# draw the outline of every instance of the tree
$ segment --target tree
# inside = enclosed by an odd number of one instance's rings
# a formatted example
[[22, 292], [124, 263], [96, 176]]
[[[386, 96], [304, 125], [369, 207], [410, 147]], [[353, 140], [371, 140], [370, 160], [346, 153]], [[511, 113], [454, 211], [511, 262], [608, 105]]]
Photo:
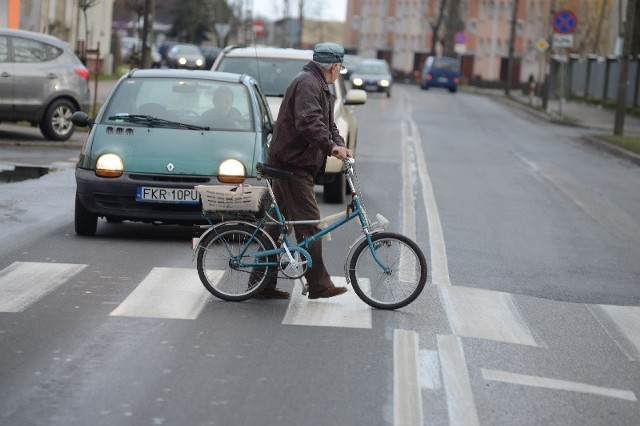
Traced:
[[211, 27], [212, 18], [214, 7], [214, 1], [208, 0], [184, 0], [174, 8], [174, 14], [175, 18], [169, 35], [175, 37], [180, 41], [196, 44], [200, 44], [209, 38], [207, 34]]
[[89, 32], [88, 25], [87, 10], [93, 7], [99, 3], [99, 0], [78, 0], [78, 6], [80, 11], [82, 9], [85, 26], [85, 43], [88, 43]]

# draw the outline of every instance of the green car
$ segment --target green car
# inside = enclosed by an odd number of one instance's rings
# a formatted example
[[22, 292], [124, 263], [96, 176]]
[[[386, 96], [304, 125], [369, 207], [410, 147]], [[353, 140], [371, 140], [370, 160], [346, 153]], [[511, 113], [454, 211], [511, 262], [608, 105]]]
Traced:
[[94, 235], [97, 229], [98, 218], [105, 218], [108, 222], [134, 221], [158, 224], [193, 224], [206, 223], [201, 213], [201, 202], [194, 186], [222, 184], [257, 184], [255, 164], [265, 160], [273, 129], [273, 121], [268, 104], [256, 81], [251, 76], [229, 73], [162, 69], [132, 70], [116, 83], [94, 120], [82, 112], [75, 113], [72, 119], [77, 126], [89, 126], [90, 130], [76, 168], [75, 232], [79, 235]]

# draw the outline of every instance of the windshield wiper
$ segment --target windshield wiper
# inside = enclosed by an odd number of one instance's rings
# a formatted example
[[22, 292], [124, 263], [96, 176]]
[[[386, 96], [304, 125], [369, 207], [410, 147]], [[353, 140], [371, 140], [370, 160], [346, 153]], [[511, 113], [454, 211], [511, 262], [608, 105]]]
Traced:
[[164, 119], [148, 115], [138, 114], [123, 114], [121, 115], [116, 115], [108, 117], [109, 120], [120, 120], [134, 123], [147, 124], [150, 128], [151, 126], [166, 127], [178, 127], [193, 130], [203, 130], [207, 131], [210, 130], [210, 126], [201, 126], [178, 122]]

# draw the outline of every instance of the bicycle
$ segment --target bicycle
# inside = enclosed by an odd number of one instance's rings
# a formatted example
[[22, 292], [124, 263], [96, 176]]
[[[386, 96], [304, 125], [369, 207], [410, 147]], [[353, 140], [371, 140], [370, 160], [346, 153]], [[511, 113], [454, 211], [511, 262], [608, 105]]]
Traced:
[[[346, 178], [352, 195], [352, 200], [347, 210], [318, 220], [302, 221], [289, 221], [284, 218], [275, 199], [270, 179], [289, 179], [293, 174], [262, 163], [257, 164], [258, 178], [266, 181], [266, 187], [252, 186], [199, 185], [195, 187], [201, 196], [204, 216], [211, 225], [201, 236], [194, 248], [194, 255], [197, 259], [197, 268], [200, 279], [209, 292], [221, 299], [229, 301], [243, 301], [255, 296], [263, 289], [268, 274], [281, 272], [289, 279], [302, 278], [307, 268], [313, 267], [313, 260], [306, 249], [310, 244], [357, 217], [362, 228], [362, 235], [349, 247], [344, 268], [346, 280], [365, 303], [377, 309], [395, 309], [403, 307], [414, 301], [422, 291], [427, 279], [427, 264], [423, 253], [416, 243], [404, 235], [385, 231], [388, 221], [381, 215], [377, 215], [377, 222], [371, 223], [366, 213], [360, 193], [354, 182], [358, 182], [354, 169], [355, 159], [349, 157], [344, 161]], [[305, 223], [323, 226], [317, 233], [294, 245], [290, 240], [288, 226]], [[280, 235], [277, 242], [264, 230], [265, 226], [278, 226]], [[303, 295], [308, 292], [307, 286], [303, 280]]]

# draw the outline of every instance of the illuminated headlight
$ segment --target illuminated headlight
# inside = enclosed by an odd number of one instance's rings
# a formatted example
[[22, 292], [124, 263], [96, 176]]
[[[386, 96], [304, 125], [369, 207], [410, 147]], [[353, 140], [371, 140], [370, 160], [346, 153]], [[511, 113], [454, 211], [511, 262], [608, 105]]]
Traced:
[[382, 87], [388, 87], [390, 83], [388, 80], [384, 79], [380, 81], [379, 84]]
[[360, 78], [354, 78], [352, 82], [354, 86], [361, 86], [363, 84], [363, 80]]
[[181, 65], [185, 65], [187, 61], [186, 58], [182, 57], [178, 59], [178, 63]]
[[122, 160], [118, 155], [114, 154], [104, 154], [98, 158], [96, 165], [96, 175], [102, 177], [118, 177], [122, 175], [124, 166]]
[[227, 159], [220, 164], [218, 171], [218, 180], [223, 183], [231, 183], [236, 184], [245, 182], [245, 168], [243, 164], [239, 161], [235, 159]]
[[196, 61], [196, 65], [199, 67], [203, 66], [204, 63], [202, 59], [197, 59]]

